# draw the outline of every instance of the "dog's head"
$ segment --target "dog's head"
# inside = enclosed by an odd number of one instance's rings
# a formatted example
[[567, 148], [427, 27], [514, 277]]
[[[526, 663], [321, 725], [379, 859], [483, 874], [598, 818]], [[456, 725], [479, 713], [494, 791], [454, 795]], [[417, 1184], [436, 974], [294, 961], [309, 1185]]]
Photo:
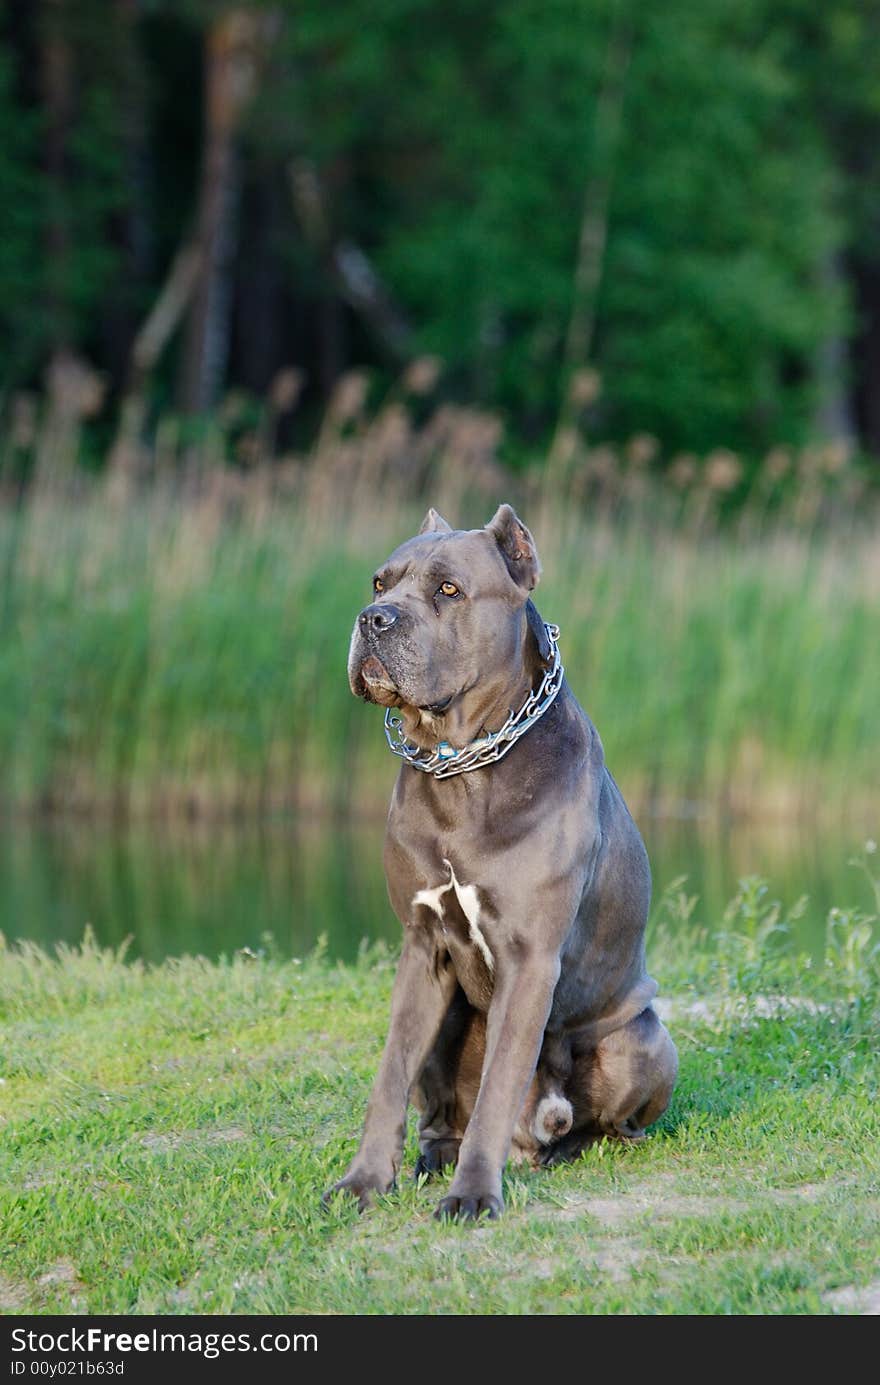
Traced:
[[373, 598], [356, 619], [347, 664], [353, 694], [382, 705], [414, 709], [427, 727], [475, 688], [503, 677], [504, 670], [515, 668], [524, 637], [524, 617], [539, 659], [545, 660], [550, 653], [545, 630], [528, 597], [539, 579], [540, 567], [534, 539], [510, 505], [502, 504], [491, 521], [481, 530], [455, 530], [431, 508], [417, 536], [400, 545], [377, 570], [373, 579]]

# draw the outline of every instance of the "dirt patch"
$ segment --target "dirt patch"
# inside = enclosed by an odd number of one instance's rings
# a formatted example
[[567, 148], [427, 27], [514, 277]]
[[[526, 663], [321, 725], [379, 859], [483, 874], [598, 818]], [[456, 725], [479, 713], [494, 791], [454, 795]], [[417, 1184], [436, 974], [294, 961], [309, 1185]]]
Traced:
[[826, 1184], [806, 1183], [789, 1188], [768, 1190], [774, 1201], [782, 1202], [793, 1201], [803, 1201], [812, 1202], [832, 1191], [834, 1185]]
[[764, 1188], [755, 1202], [722, 1195], [698, 1195], [680, 1194], [667, 1186], [665, 1178], [658, 1178], [641, 1186], [638, 1191], [626, 1192], [615, 1198], [589, 1196], [573, 1192], [562, 1200], [558, 1214], [561, 1220], [570, 1221], [585, 1215], [593, 1217], [609, 1230], [614, 1231], [646, 1213], [658, 1218], [675, 1217], [707, 1218], [720, 1215], [743, 1215], [753, 1212], [767, 1201], [778, 1204], [811, 1203], [832, 1195], [848, 1185], [831, 1181], [824, 1183], [807, 1182], [788, 1188]]
[[49, 1290], [61, 1287], [67, 1288], [72, 1294], [72, 1307], [76, 1308], [78, 1295], [85, 1293], [85, 1285], [79, 1280], [74, 1264], [65, 1260], [58, 1260], [48, 1267], [32, 1284], [14, 1281], [0, 1274], [0, 1313], [12, 1314], [34, 1309], [34, 1299], [44, 1300]]
[[848, 1314], [863, 1315], [880, 1315], [880, 1278], [863, 1287], [847, 1286], [823, 1294], [823, 1301], [837, 1311]]
[[778, 996], [757, 994], [753, 996], [739, 995], [728, 995], [684, 1001], [675, 997], [659, 997], [652, 1002], [653, 1007], [664, 1022], [691, 1020], [714, 1023], [727, 1018], [735, 1018], [744, 1022], [756, 1019], [784, 1017], [798, 1011], [814, 1015], [829, 1012], [832, 1006], [801, 996]]
[[183, 1135], [149, 1133], [141, 1137], [140, 1143], [147, 1151], [158, 1153], [166, 1153], [178, 1148], [183, 1141]]
[[38, 1278], [37, 1283], [48, 1288], [62, 1285], [68, 1287], [75, 1293], [84, 1292], [86, 1287], [79, 1279], [75, 1268], [69, 1261], [59, 1260]]
[[245, 1140], [248, 1132], [237, 1127], [230, 1127], [206, 1132], [194, 1131], [158, 1133], [149, 1133], [141, 1137], [140, 1144], [150, 1152], [163, 1153], [171, 1152], [185, 1145], [193, 1147], [219, 1145]]
[[40, 1172], [30, 1174], [21, 1184], [22, 1191], [36, 1191], [57, 1181], [56, 1177], [52, 1174]]
[[595, 1247], [593, 1253], [597, 1269], [607, 1276], [612, 1282], [621, 1283], [630, 1280], [632, 1272], [644, 1261], [645, 1252], [634, 1243], [623, 1239], [618, 1239], [608, 1244]]
[[248, 1139], [248, 1132], [243, 1129], [236, 1127], [230, 1127], [207, 1133], [204, 1137], [204, 1143], [211, 1145], [232, 1143]]
[[595, 1218], [606, 1230], [615, 1231], [641, 1215], [705, 1218], [726, 1213], [746, 1213], [749, 1209], [748, 1204], [731, 1198], [681, 1195], [661, 1190], [652, 1189], [639, 1193], [626, 1193], [617, 1198], [601, 1198], [572, 1194], [565, 1199], [558, 1214], [561, 1220], [572, 1221], [587, 1216]]
[[18, 1283], [0, 1274], [0, 1312], [13, 1314], [24, 1310], [28, 1300], [28, 1286]]

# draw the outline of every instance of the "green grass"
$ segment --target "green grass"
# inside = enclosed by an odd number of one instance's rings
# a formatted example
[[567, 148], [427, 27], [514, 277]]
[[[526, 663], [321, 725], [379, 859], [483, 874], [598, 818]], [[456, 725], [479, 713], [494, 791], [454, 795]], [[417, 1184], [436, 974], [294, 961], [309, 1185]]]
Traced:
[[[0, 795], [6, 804], [154, 812], [259, 812], [282, 805], [385, 809], [391, 773], [378, 713], [354, 702], [344, 671], [352, 620], [369, 595], [373, 565], [418, 526], [421, 509], [392, 502], [345, 504], [338, 492], [322, 505], [263, 495], [258, 480], [229, 496], [220, 488], [192, 502], [158, 489], [118, 504], [100, 490], [74, 501], [40, 494], [18, 514], [0, 510]], [[842, 525], [823, 533], [677, 534], [661, 520], [606, 524], [536, 503], [523, 512], [535, 531], [546, 570], [537, 598], [543, 614], [561, 625], [563, 656], [573, 688], [600, 728], [610, 762], [636, 808], [700, 797], [728, 810], [783, 815], [815, 810], [864, 822], [866, 803], [876, 807], [880, 767], [880, 589], [876, 533]], [[452, 502], [455, 522], [482, 523], [495, 500]]]
[[[344, 1202], [322, 1214], [319, 1193], [340, 1175], [352, 1152], [384, 1034], [394, 961], [381, 949], [364, 954], [355, 966], [332, 966], [319, 954], [297, 962], [240, 954], [216, 964], [188, 957], [147, 968], [86, 942], [53, 957], [27, 944], [0, 953], [0, 1308], [7, 1312], [170, 1313], [811, 1313], [858, 1311], [876, 1291], [880, 1250], [880, 1112], [876, 1055], [880, 975], [869, 920], [851, 914], [832, 918], [824, 958], [807, 960], [792, 954], [784, 916], [757, 881], [746, 881], [710, 951], [687, 929], [688, 901], [672, 892], [650, 947], [651, 966], [674, 1005], [669, 1021], [680, 1050], [681, 1075], [670, 1109], [643, 1145], [629, 1149], [602, 1142], [571, 1166], [548, 1171], [508, 1170], [505, 1218], [476, 1228], [437, 1224], [431, 1214], [443, 1184], [417, 1187], [408, 1180], [363, 1218]], [[411, 1170], [415, 1149], [411, 1127], [405, 1167]]]

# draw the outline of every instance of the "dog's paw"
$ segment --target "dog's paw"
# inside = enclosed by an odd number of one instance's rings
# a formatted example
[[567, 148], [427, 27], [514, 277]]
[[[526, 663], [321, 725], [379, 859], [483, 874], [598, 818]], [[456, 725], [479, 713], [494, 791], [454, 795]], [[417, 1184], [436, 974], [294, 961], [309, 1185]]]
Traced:
[[568, 1134], [571, 1129], [573, 1121], [573, 1112], [570, 1100], [555, 1092], [544, 1096], [537, 1105], [532, 1123], [532, 1131], [539, 1144], [546, 1146]]
[[480, 1193], [455, 1195], [451, 1194], [441, 1199], [434, 1215], [437, 1220], [477, 1221], [483, 1214], [490, 1220], [498, 1219], [503, 1210], [503, 1199], [499, 1193]]
[[460, 1145], [460, 1139], [450, 1138], [432, 1140], [426, 1144], [419, 1155], [415, 1165], [414, 1176], [417, 1181], [421, 1177], [429, 1177], [440, 1172], [444, 1169], [457, 1164]]
[[393, 1176], [389, 1179], [370, 1172], [352, 1170], [322, 1195], [321, 1202], [323, 1207], [328, 1207], [337, 1195], [341, 1194], [356, 1198], [359, 1212], [365, 1212], [374, 1202], [376, 1195], [392, 1191], [395, 1185]]

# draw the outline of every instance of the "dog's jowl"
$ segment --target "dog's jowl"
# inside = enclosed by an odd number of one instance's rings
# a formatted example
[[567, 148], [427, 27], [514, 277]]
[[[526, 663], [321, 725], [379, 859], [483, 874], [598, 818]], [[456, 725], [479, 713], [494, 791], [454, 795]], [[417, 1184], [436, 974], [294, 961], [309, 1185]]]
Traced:
[[393, 994], [390, 1026], [357, 1153], [334, 1192], [351, 1193], [362, 1207], [394, 1185], [401, 1160], [408, 1102], [420, 1111], [420, 1172], [456, 1165], [439, 1216], [496, 1216], [502, 1207], [502, 1172], [508, 1156], [548, 1164], [573, 1157], [601, 1135], [636, 1141], [667, 1106], [677, 1072], [676, 1047], [651, 1005], [658, 987], [645, 971], [644, 936], [651, 886], [648, 859], [640, 835], [605, 764], [600, 737], [565, 681], [556, 627], [544, 623], [530, 598], [541, 571], [533, 538], [509, 505], [502, 505], [485, 529], [456, 531], [430, 509], [419, 534], [396, 549], [374, 575], [372, 599], [354, 622], [348, 674], [354, 694], [385, 707], [388, 745], [402, 760], [388, 819], [384, 862], [391, 901], [405, 932]]

